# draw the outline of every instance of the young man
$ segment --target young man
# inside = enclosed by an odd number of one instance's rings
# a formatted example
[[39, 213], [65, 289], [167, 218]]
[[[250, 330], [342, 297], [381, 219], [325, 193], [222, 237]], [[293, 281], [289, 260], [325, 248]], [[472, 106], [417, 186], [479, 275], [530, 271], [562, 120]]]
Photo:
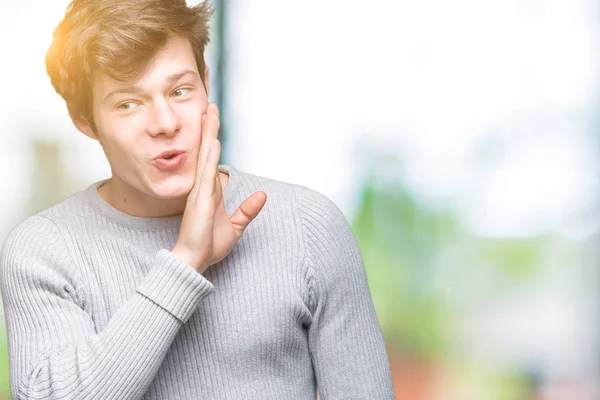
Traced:
[[245, 173], [229, 165], [218, 165], [220, 146], [217, 137], [219, 122], [217, 106], [208, 103], [209, 75], [203, 56], [212, 11], [205, 3], [188, 9], [184, 0], [73, 0], [55, 33], [45, 62], [53, 85], [66, 102], [76, 128], [102, 145], [113, 175], [18, 224], [7, 237], [0, 254], [0, 279], [9, 343], [11, 389], [14, 399], [314, 399], [318, 388], [321, 399], [393, 399], [390, 366], [369, 290], [361, 254], [349, 225], [339, 208], [327, 197], [306, 187]]

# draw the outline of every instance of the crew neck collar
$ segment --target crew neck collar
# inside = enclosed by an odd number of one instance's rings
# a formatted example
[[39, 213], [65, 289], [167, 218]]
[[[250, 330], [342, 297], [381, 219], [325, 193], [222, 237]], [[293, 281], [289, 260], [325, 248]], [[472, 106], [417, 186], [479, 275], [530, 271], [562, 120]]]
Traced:
[[[139, 230], [158, 230], [179, 229], [184, 214], [163, 217], [138, 217], [123, 212], [115, 208], [111, 205], [99, 194], [98, 189], [101, 185], [108, 181], [109, 178], [91, 183], [83, 192], [84, 197], [96, 210], [101, 215], [124, 227]], [[240, 173], [234, 166], [223, 164], [218, 166], [219, 170], [228, 174], [229, 178], [223, 193], [223, 199], [226, 210], [232, 201], [235, 194], [239, 188]]]

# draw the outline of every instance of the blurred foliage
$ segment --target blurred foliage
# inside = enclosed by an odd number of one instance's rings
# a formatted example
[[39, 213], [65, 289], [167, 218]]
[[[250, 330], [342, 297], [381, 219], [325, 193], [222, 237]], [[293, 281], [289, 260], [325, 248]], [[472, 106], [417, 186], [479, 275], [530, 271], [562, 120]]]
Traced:
[[494, 264], [491, 268], [496, 268], [503, 271], [510, 280], [512, 282], [526, 281], [535, 271], [541, 260], [541, 251], [544, 244], [543, 238], [538, 238], [524, 239], [477, 239], [477, 253], [475, 256], [480, 259], [488, 260]]
[[474, 236], [461, 225], [453, 209], [435, 209], [418, 200], [401, 182], [377, 184], [375, 179], [370, 178], [365, 181], [356, 218], [353, 222], [352, 227], [362, 252], [374, 301], [386, 340], [401, 347], [404, 351], [429, 357], [442, 355], [447, 349], [459, 310], [448, 295], [450, 284], [456, 284], [456, 277], [464, 276], [466, 284], [470, 275], [475, 275], [485, 269], [498, 273], [502, 280], [494, 283], [501, 290], [504, 285], [511, 286], [526, 282], [539, 266], [545, 240], [537, 238], [528, 239], [482, 238]]
[[6, 332], [3, 315], [4, 314], [0, 313], [0, 379], [0, 400], [9, 399], [11, 398], [10, 392], [9, 371], [8, 346]]
[[[541, 267], [548, 242], [543, 238], [482, 238], [471, 233], [460, 223], [457, 211], [452, 209], [448, 201], [437, 207], [415, 195], [399, 180], [385, 182], [372, 175], [365, 180], [352, 228], [362, 253], [374, 303], [386, 343], [400, 355], [399, 364], [393, 365], [398, 356], [390, 357], [394, 374], [401, 375], [409, 368], [401, 365], [407, 362], [414, 367], [420, 364], [433, 365], [436, 370], [448, 364], [453, 371], [446, 374], [450, 382], [448, 389], [480, 391], [480, 395], [468, 398], [507, 399], [529, 399], [533, 384], [526, 372], [504, 368], [500, 366], [482, 365], [460, 350], [465, 348], [458, 331], [474, 309], [485, 309], [485, 304], [500, 295], [505, 295], [520, 286], [533, 284]], [[409, 374], [396, 377], [399, 387], [414, 385], [413, 377]], [[446, 398], [466, 398], [459, 393]], [[440, 379], [432, 373], [429, 380]]]
[[458, 362], [450, 365], [446, 372], [446, 379], [452, 382], [452, 387], [439, 398], [466, 399], [506, 400], [529, 399], [533, 399], [535, 387], [532, 385], [531, 378], [519, 370], [508, 368], [494, 367], [480, 363], [468, 362]]
[[436, 213], [422, 207], [401, 184], [380, 186], [372, 179], [366, 179], [361, 201], [353, 229], [362, 252], [373, 298], [386, 342], [401, 348], [406, 352], [415, 352], [426, 357], [439, 355], [445, 347], [453, 320], [452, 316], [444, 303], [443, 295], [433, 285], [436, 268], [437, 251], [443, 240], [452, 240], [458, 231], [458, 225], [450, 213]]

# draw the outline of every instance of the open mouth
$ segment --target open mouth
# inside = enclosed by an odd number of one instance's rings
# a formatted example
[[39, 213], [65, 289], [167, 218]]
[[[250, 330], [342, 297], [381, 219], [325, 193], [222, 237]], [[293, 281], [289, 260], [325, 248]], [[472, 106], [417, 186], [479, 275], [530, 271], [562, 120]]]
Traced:
[[166, 155], [163, 157], [157, 158], [153, 161], [153, 165], [159, 169], [165, 171], [172, 171], [184, 165], [186, 158], [186, 151], [182, 151], [172, 154]]
[[180, 151], [178, 151], [161, 157], [161, 159], [169, 160], [176, 157], [183, 153]]

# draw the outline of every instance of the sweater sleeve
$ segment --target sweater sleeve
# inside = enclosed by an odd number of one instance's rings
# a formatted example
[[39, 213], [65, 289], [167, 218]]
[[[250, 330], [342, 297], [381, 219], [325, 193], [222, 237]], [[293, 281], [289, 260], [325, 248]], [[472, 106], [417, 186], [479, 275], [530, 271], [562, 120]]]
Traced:
[[384, 341], [370, 292], [363, 260], [355, 237], [345, 216], [335, 203], [323, 194], [302, 186], [298, 193], [299, 204], [304, 233], [305, 261], [308, 276], [309, 306], [312, 317], [308, 330], [308, 342], [321, 400], [348, 399], [395, 399], [390, 366]]
[[134, 293], [114, 314], [102, 331], [96, 331], [94, 322], [86, 310], [81, 277], [56, 224], [45, 217], [35, 215], [22, 222], [10, 232], [0, 251], [0, 290], [2, 297], [8, 337], [11, 390], [14, 399], [141, 399], [157, 372], [171, 344], [183, 323], [187, 321], [202, 300], [214, 290], [214, 286], [200, 274], [165, 249], [159, 250], [150, 271], [138, 285]]

